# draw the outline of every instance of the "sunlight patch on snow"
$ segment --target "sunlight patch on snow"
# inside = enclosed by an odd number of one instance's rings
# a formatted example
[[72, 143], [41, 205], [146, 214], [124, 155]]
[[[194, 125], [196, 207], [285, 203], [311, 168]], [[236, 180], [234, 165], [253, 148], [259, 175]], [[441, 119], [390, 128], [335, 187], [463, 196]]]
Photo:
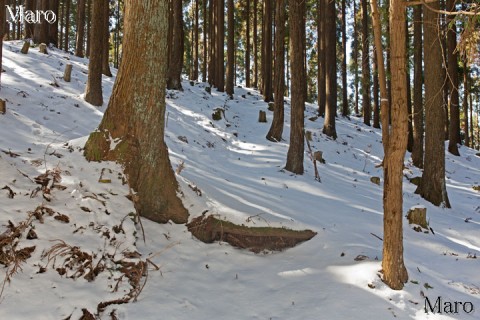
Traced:
[[331, 273], [337, 277], [340, 281], [348, 284], [353, 285], [366, 290], [370, 290], [368, 287], [368, 283], [370, 283], [378, 278], [376, 274], [381, 268], [381, 261], [376, 262], [364, 262], [353, 265], [345, 266], [331, 266], [327, 267], [327, 271]]
[[312, 275], [321, 273], [321, 271], [317, 269], [309, 268], [303, 268], [305, 269], [292, 270], [280, 272], [279, 271], [278, 275], [285, 278], [301, 277], [303, 276]]

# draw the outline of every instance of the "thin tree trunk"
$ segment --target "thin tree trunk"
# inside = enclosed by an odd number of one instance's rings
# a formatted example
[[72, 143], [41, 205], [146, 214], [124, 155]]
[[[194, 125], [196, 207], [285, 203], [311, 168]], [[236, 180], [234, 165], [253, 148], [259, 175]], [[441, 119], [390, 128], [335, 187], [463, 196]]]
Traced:
[[[25, 37], [26, 39], [30, 39], [33, 37], [34, 31], [34, 24], [32, 23], [25, 22]], [[25, 2], [26, 8], [25, 6], [25, 10], [34, 11], [35, 9], [35, 0], [26, 0]], [[63, 15], [63, 10], [61, 15], [62, 17]], [[1, 7], [4, 8], [4, 6]]]
[[217, 31], [216, 35], [217, 39], [216, 44], [216, 79], [216, 87], [218, 92], [224, 92], [225, 88], [225, 76], [224, 53], [224, 49], [225, 37], [224, 32], [225, 16], [224, 14], [225, 0], [217, 0], [216, 12], [217, 24]]
[[[409, 61], [409, 52], [410, 51], [406, 50], [406, 80], [405, 78], [406, 83], [407, 99], [406, 103], [408, 118], [408, 137], [407, 150], [412, 153], [413, 147], [413, 125], [412, 121], [413, 117], [411, 87]], [[409, 32], [408, 19], [405, 19], [405, 44], [406, 48], [410, 48], [410, 37]]]
[[77, 25], [76, 46], [75, 55], [83, 58], [85, 54], [84, 53], [84, 49], [85, 27], [85, 6], [86, 8], [85, 0], [78, 0], [77, 5]]
[[207, 82], [207, 62], [208, 57], [207, 52], [208, 54], [207, 39], [207, 31], [209, 27], [209, 24], [207, 20], [207, 0], [202, 0], [203, 16], [203, 27], [202, 25], [203, 33], [203, 51], [202, 72], [202, 82]]
[[246, 18], [246, 33], [245, 64], [246, 86], [247, 88], [251, 87], [251, 79], [250, 72], [251, 74], [250, 65], [250, 61], [251, 57], [250, 48], [251, 47], [250, 42], [250, 0], [246, 0], [246, 14], [245, 12]]
[[367, 0], [361, 0], [362, 8], [362, 107], [364, 119], [364, 123], [370, 127], [371, 113], [370, 85], [370, 70], [369, 47], [369, 36], [368, 9]]
[[382, 121], [382, 138], [385, 155], [383, 163], [384, 173], [384, 192], [383, 196], [384, 222], [383, 257], [382, 261], [383, 281], [391, 288], [395, 290], [401, 290], [409, 278], [403, 261], [403, 229], [402, 225], [403, 211], [403, 162], [407, 144], [408, 114], [405, 106], [407, 95], [405, 83], [406, 71], [405, 50], [405, 8], [402, 0], [391, 0], [390, 14], [391, 36], [390, 48], [392, 55], [391, 68], [395, 71], [392, 75], [391, 83], [394, 88], [393, 95], [392, 115], [393, 119], [391, 129], [389, 127], [388, 109], [390, 109], [388, 102], [388, 93], [386, 83], [386, 74], [383, 59], [383, 52], [381, 42], [381, 34], [380, 17], [376, 1], [371, 1], [373, 21], [381, 95]]
[[423, 69], [422, 64], [423, 60], [422, 53], [422, 6], [419, 5], [414, 7], [413, 11], [414, 25], [414, 42], [413, 46], [414, 50], [414, 77], [413, 100], [413, 138], [412, 161], [415, 166], [419, 168], [423, 168], [424, 133], [423, 106]]
[[[37, 44], [44, 43], [48, 45], [49, 42], [48, 23], [44, 18], [42, 18], [40, 23], [35, 24], [34, 31], [34, 43]], [[39, 7], [37, 7], [37, 10], [42, 10], [44, 11], [49, 10], [49, 0], [38, 0]]]
[[193, 69], [193, 73], [192, 80], [198, 80], [199, 74], [198, 76], [199, 68], [199, 6], [198, 1], [200, 0], [194, 0], [195, 2], [195, 15], [194, 36], [194, 52]]
[[282, 140], [284, 121], [284, 104], [285, 82], [285, 33], [286, 13], [285, 0], [277, 0], [275, 15], [276, 26], [275, 41], [275, 60], [274, 83], [274, 111], [272, 123], [269, 131], [266, 137], [268, 140], [276, 142]]
[[263, 44], [264, 66], [262, 67], [263, 71], [263, 93], [264, 101], [268, 102], [273, 100], [272, 83], [272, 30], [272, 0], [264, 0], [263, 25], [262, 42]]
[[254, 58], [254, 77], [253, 86], [254, 88], [258, 88], [258, 33], [258, 20], [258, 15], [257, 11], [258, 7], [258, 0], [254, 0], [253, 10], [254, 14], [253, 21], [253, 36]]
[[[456, 26], [452, 16], [447, 16], [447, 24], [448, 28], [447, 33], [447, 51], [448, 75], [447, 79], [449, 86], [450, 97], [449, 101], [450, 111], [450, 116], [449, 139], [448, 150], [451, 154], [459, 156], [460, 155], [457, 144], [461, 144], [460, 131], [460, 120], [459, 97], [458, 86], [459, 88], [458, 65], [458, 54], [456, 50], [457, 43], [456, 36]], [[455, 0], [447, 0], [447, 11], [455, 11]]]
[[[442, 53], [441, 46], [438, 40], [439, 20], [439, 14], [425, 7], [424, 8], [424, 17], [423, 21], [424, 31], [424, 51], [425, 55], [424, 64], [425, 92], [425, 148], [424, 171], [420, 184], [416, 191], [419, 194], [428, 201], [437, 206], [444, 206], [450, 209], [450, 205], [447, 193], [445, 179], [445, 157], [444, 132], [445, 116], [443, 98], [442, 96], [445, 74], [441, 67], [442, 63]], [[433, 2], [428, 5], [435, 10], [439, 9], [439, 2]]]
[[325, 72], [326, 68], [325, 61], [325, 18], [326, 4], [325, 0], [317, 0], [317, 16], [318, 14], [317, 23], [317, 50], [318, 54], [317, 71], [317, 96], [318, 110], [319, 116], [325, 116], [326, 95], [326, 91]]
[[[58, 23], [59, 23], [58, 19], [54, 19], [56, 20], [51, 24], [46, 22], [47, 26], [48, 34], [49, 41], [53, 46], [58, 47], [59, 43]], [[55, 15], [55, 16], [59, 17], [59, 0], [50, 0], [49, 3], [49, 10], [53, 11]]]
[[105, 0], [106, 2], [104, 6], [103, 25], [103, 40], [102, 63], [102, 74], [109, 77], [113, 76], [110, 69], [110, 32], [109, 25], [110, 15], [110, 11], [109, 0]]
[[[88, 77], [85, 95], [85, 101], [86, 101], [95, 106], [100, 106], [103, 104], [102, 85], [102, 54], [92, 54], [89, 61]], [[92, 28], [91, 31], [92, 34], [91, 39], [91, 50], [95, 53], [101, 53], [103, 49], [103, 26], [104, 6], [106, 5], [106, 1], [102, 0], [97, 0], [93, 2]]]
[[337, 79], [336, 56], [336, 18], [335, 1], [325, 0], [327, 3], [325, 7], [326, 11], [325, 28], [325, 50], [326, 94], [325, 119], [322, 132], [335, 140], [337, 137], [335, 122], [335, 118], [337, 107]]
[[92, 0], [87, 0], [87, 6], [86, 21], [87, 19], [86, 28], [86, 50], [85, 55], [88, 57], [90, 57], [90, 44], [91, 32], [92, 8]]
[[357, 9], [356, 0], [353, 0], [354, 23], [353, 28], [353, 42], [354, 46], [353, 51], [354, 76], [354, 91], [355, 99], [354, 110], [355, 116], [359, 116], [359, 83], [358, 60], [359, 56], [358, 43], [358, 38], [359, 38], [358, 34]]
[[69, 50], [69, 39], [70, 19], [70, 10], [71, 0], [65, 0], [66, 4], [65, 19], [65, 25], [64, 44], [64, 50], [68, 52]]
[[210, 42], [209, 49], [209, 62], [208, 81], [211, 86], [214, 85], [216, 73], [215, 72], [215, 47], [216, 49], [215, 43], [216, 39], [215, 34], [215, 4], [216, 0], [210, 0], [209, 5], [209, 38]]
[[468, 97], [470, 89], [469, 86], [469, 81], [468, 77], [469, 73], [469, 68], [467, 59], [465, 56], [464, 61], [464, 77], [463, 81], [464, 85], [463, 107], [464, 117], [464, 124], [465, 142], [465, 146], [469, 147], [471, 146], [470, 141], [469, 127], [468, 114]]
[[304, 158], [304, 118], [305, 102], [304, 87], [306, 83], [304, 64], [304, 31], [302, 30], [306, 7], [304, 0], [289, 0], [290, 10], [290, 48], [291, 70], [293, 77], [291, 87], [291, 118], [290, 141], [285, 169], [296, 174], [303, 174], [304, 170], [303, 164]]
[[346, 0], [342, 0], [342, 116], [347, 117], [350, 113], [348, 101], [347, 75], [347, 44], [346, 21]]
[[227, 50], [227, 57], [226, 92], [229, 96], [234, 94], [234, 77], [235, 69], [234, 67], [235, 63], [234, 39], [234, 33], [235, 35], [234, 26], [234, 4], [233, 0], [227, 0], [228, 12], [228, 27]]
[[182, 90], [181, 76], [183, 65], [183, 50], [184, 42], [183, 19], [183, 11], [182, 0], [173, 0], [173, 31], [172, 42], [168, 43], [171, 45], [171, 50], [169, 60], [168, 70], [167, 77], [167, 89], [176, 90]]
[[[166, 60], [157, 58], [167, 56], [168, 12], [167, 2], [162, 0], [141, 1], [135, 0], [126, 0], [125, 21], [125, 35], [124, 48], [121, 65], [107, 110], [97, 131], [91, 134], [85, 148], [85, 155], [88, 160], [98, 161], [105, 160], [117, 160], [123, 165], [130, 186], [135, 193], [134, 205], [140, 215], [154, 221], [166, 223], [170, 220], [176, 223], [187, 223], [188, 213], [177, 196], [178, 185], [170, 163], [168, 150], [164, 140], [165, 112], [165, 90]], [[114, 149], [110, 148], [110, 139], [121, 141]], [[92, 51], [96, 41], [92, 38]], [[97, 5], [96, 0], [92, 2], [95, 9]], [[155, 43], [155, 51], [151, 47], [151, 43]], [[94, 10], [94, 30], [96, 11]]]
[[373, 127], [376, 128], [380, 128], [380, 114], [379, 93], [379, 83], [378, 68], [376, 47], [374, 44], [373, 51], [373, 57], [372, 61], [373, 67], [373, 104], [374, 108]]

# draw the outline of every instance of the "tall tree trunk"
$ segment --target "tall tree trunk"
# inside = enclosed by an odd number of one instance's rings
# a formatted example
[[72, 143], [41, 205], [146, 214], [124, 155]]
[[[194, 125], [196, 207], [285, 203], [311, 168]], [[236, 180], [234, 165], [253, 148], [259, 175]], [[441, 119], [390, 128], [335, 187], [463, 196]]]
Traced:
[[[34, 24], [32, 23], [25, 22], [25, 37], [26, 39], [30, 39], [33, 37], [34, 31]], [[35, 9], [35, 0], [26, 0], [25, 3], [25, 10], [34, 11]], [[4, 8], [4, 6], [1, 7]], [[63, 17], [63, 12], [62, 15]]]
[[326, 11], [325, 28], [325, 49], [326, 83], [326, 97], [325, 118], [323, 130], [323, 133], [336, 140], [337, 136], [335, 122], [336, 111], [337, 107], [337, 79], [336, 56], [336, 20], [335, 1], [325, 0], [327, 2], [325, 7]]
[[83, 58], [85, 54], [84, 53], [84, 49], [85, 27], [85, 11], [86, 5], [85, 0], [78, 0], [77, 5], [77, 27], [76, 42], [76, 46], [75, 55]]
[[326, 4], [325, 0], [317, 0], [317, 50], [318, 54], [317, 71], [317, 96], [318, 110], [319, 116], [325, 116], [326, 94], [326, 89], [325, 72], [326, 68], [325, 61], [325, 18]]
[[199, 6], [198, 1], [200, 0], [194, 0], [195, 6], [195, 17], [194, 32], [193, 30], [194, 36], [194, 47], [193, 54], [194, 58], [193, 63], [193, 67], [192, 80], [198, 80], [199, 74], [198, 76], [199, 64]]
[[[413, 124], [412, 120], [413, 114], [412, 106], [411, 83], [410, 71], [409, 62], [409, 52], [410, 51], [406, 50], [406, 57], [405, 61], [406, 65], [406, 77], [405, 82], [406, 80], [407, 99], [406, 103], [408, 118], [408, 137], [407, 150], [412, 153], [413, 147]], [[405, 44], [406, 48], [410, 48], [410, 36], [409, 32], [408, 19], [405, 19]]]
[[342, 116], [347, 117], [350, 113], [348, 101], [347, 75], [347, 44], [346, 21], [346, 0], [342, 0]]
[[[425, 56], [424, 63], [425, 95], [425, 148], [424, 171], [420, 184], [416, 191], [421, 196], [435, 205], [450, 208], [450, 205], [447, 193], [445, 179], [445, 156], [444, 133], [445, 115], [442, 95], [445, 75], [441, 67], [442, 63], [442, 51], [440, 42], [438, 41], [439, 19], [439, 14], [433, 11], [428, 8], [424, 7], [423, 28], [424, 26], [424, 52]], [[433, 2], [428, 5], [435, 10], [439, 9], [439, 2]]]
[[258, 25], [257, 27], [258, 21], [258, 15], [257, 11], [258, 7], [258, 0], [253, 0], [253, 15], [254, 13], [253, 20], [253, 38], [254, 56], [253, 54], [254, 60], [253, 58], [254, 66], [254, 74], [253, 86], [254, 88], [258, 88]]
[[207, 39], [207, 32], [209, 27], [209, 23], [207, 19], [207, 0], [202, 0], [203, 16], [203, 27], [202, 25], [203, 33], [203, 51], [202, 72], [202, 82], [207, 82], [207, 62], [208, 57], [207, 52], [208, 54]]
[[393, 119], [391, 128], [389, 124], [388, 108], [389, 109], [385, 67], [383, 60], [383, 52], [381, 42], [381, 34], [380, 17], [376, 1], [371, 1], [373, 22], [381, 93], [382, 140], [385, 154], [383, 163], [384, 173], [384, 192], [383, 196], [384, 220], [383, 256], [382, 261], [383, 281], [391, 288], [395, 290], [401, 290], [408, 279], [408, 274], [404, 264], [403, 253], [403, 229], [402, 225], [403, 211], [403, 163], [407, 145], [408, 115], [406, 105], [407, 94], [405, 83], [406, 72], [405, 25], [405, 9], [403, 0], [390, 0], [390, 47], [392, 60], [391, 65], [393, 71], [391, 81], [393, 87], [392, 94], [393, 105], [391, 114]]
[[304, 26], [303, 21], [305, 17], [306, 6], [304, 0], [289, 0], [290, 12], [289, 20], [290, 24], [290, 53], [292, 78], [291, 89], [291, 118], [290, 141], [285, 169], [296, 174], [303, 174], [304, 170], [303, 164], [304, 158], [304, 120], [305, 100], [304, 87], [306, 84], [306, 78], [304, 64], [304, 46], [305, 42], [304, 35], [302, 28]]
[[[459, 88], [458, 65], [458, 54], [456, 50], [457, 45], [456, 34], [456, 27], [454, 17], [447, 15], [447, 24], [448, 28], [447, 33], [447, 52], [448, 74], [447, 81], [449, 85], [450, 99], [449, 98], [450, 114], [449, 141], [448, 150], [451, 154], [459, 156], [460, 155], [457, 144], [461, 144], [460, 131], [460, 120], [459, 97], [458, 86]], [[455, 11], [455, 0], [447, 0], [446, 4], [447, 6], [447, 11]]]
[[171, 45], [167, 77], [167, 89], [176, 90], [182, 90], [181, 77], [182, 70], [183, 66], [184, 41], [183, 18], [183, 11], [182, 0], [173, 0], [173, 31], [172, 42], [169, 43], [170, 47]]
[[358, 60], [359, 56], [358, 43], [358, 25], [357, 16], [358, 12], [357, 9], [356, 0], [353, 0], [354, 23], [353, 28], [353, 44], [354, 46], [353, 51], [354, 85], [354, 93], [355, 97], [354, 110], [355, 116], [359, 116], [359, 83]]
[[[45, 18], [41, 18], [40, 23], [35, 24], [34, 31], [34, 44], [38, 44], [42, 43], [49, 44], [48, 23]], [[42, 10], [44, 11], [49, 10], [49, 0], [38, 0], [37, 6], [38, 4], [37, 10]]]
[[[89, 62], [87, 86], [86, 84], [85, 101], [86, 101], [95, 106], [100, 106], [103, 104], [102, 83], [102, 54], [91, 54]], [[103, 27], [104, 6], [106, 5], [106, 1], [102, 0], [95, 0], [93, 3], [92, 13], [91, 46], [92, 53], [102, 53], [104, 36]]]
[[234, 65], [235, 67], [234, 42], [235, 33], [234, 26], [234, 4], [233, 0], [227, 0], [228, 12], [228, 27], [227, 50], [227, 57], [226, 92], [229, 96], [234, 94], [234, 78], [235, 70]]
[[264, 0], [263, 23], [263, 27], [262, 40], [263, 46], [262, 50], [264, 65], [262, 66], [263, 72], [263, 78], [262, 82], [263, 86], [263, 93], [264, 101], [268, 102], [273, 100], [272, 83], [272, 18], [272, 0]]
[[250, 48], [251, 47], [250, 42], [250, 0], [246, 0], [245, 16], [246, 24], [246, 34], [245, 55], [245, 68], [246, 82], [246, 86], [247, 88], [251, 87], [251, 81], [250, 72], [251, 74], [250, 65], [250, 61], [251, 57]]
[[[3, 50], [3, 39], [6, 32], [8, 32], [8, 30], [4, 27], [6, 27], [6, 23], [0, 23], [0, 91], [1, 89], [1, 78], [2, 72]], [[2, 9], [0, 11], [0, 21], [6, 21], [6, 10]], [[5, 8], [5, 0], [0, 0], [0, 8], [4, 8]]]
[[225, 0], [217, 0], [216, 12], [217, 24], [217, 30], [216, 35], [217, 39], [216, 44], [216, 83], [217, 91], [224, 92], [225, 86], [225, 75], [224, 52], [224, 47], [225, 39], [224, 31], [225, 17], [224, 10], [225, 4]]
[[[468, 97], [470, 89], [469, 86], [469, 72], [468, 59], [466, 56], [464, 59], [464, 77], [463, 81], [464, 85], [463, 109], [464, 113], [464, 122], [465, 142], [465, 146], [469, 147], [471, 146], [470, 141], [468, 114]], [[473, 136], [472, 139], [473, 141]]]
[[[48, 36], [49, 40], [48, 40], [53, 46], [58, 47], [59, 44], [58, 25], [59, 22], [57, 18], [53, 23], [47, 23]], [[49, 3], [49, 10], [53, 11], [56, 17], [60, 16], [59, 15], [59, 0], [50, 0]]]
[[267, 134], [266, 138], [271, 141], [277, 142], [282, 140], [284, 120], [284, 104], [285, 82], [285, 35], [286, 13], [285, 0], [277, 0], [275, 12], [276, 29], [275, 36], [275, 60], [274, 83], [274, 111], [272, 123], [269, 131]]
[[[91, 134], [85, 148], [85, 155], [88, 160], [98, 161], [105, 160], [116, 160], [123, 164], [130, 186], [136, 194], [134, 203], [138, 214], [157, 222], [167, 222], [171, 220], [176, 223], [187, 223], [188, 213], [177, 195], [178, 185], [169, 160], [168, 150], [164, 140], [165, 108], [166, 60], [157, 57], [167, 55], [168, 18], [167, 14], [168, 6], [166, 1], [160, 0], [144, 1], [126, 0], [124, 51], [119, 72], [107, 110], [97, 131]], [[112, 151], [110, 148], [110, 139], [122, 141]], [[151, 50], [151, 43], [155, 43], [155, 50]], [[93, 0], [95, 9], [98, 2]]]
[[422, 6], [418, 5], [413, 7], [414, 33], [413, 53], [414, 55], [414, 71], [413, 106], [413, 138], [412, 161], [415, 166], [419, 168], [423, 168], [424, 133], [423, 106], [423, 68], [422, 64], [423, 60], [422, 53]]
[[216, 40], [215, 31], [216, 26], [215, 25], [215, 6], [216, 0], [209, 0], [209, 38], [210, 42], [209, 49], [209, 62], [208, 81], [211, 86], [213, 86], [215, 82], [215, 78], [216, 74], [215, 69], [216, 65], [215, 60], [216, 48], [215, 44]]
[[361, 0], [362, 10], [362, 106], [364, 119], [364, 123], [370, 127], [371, 113], [370, 85], [370, 75], [369, 42], [369, 36], [368, 9], [367, 0]]
[[91, 30], [92, 10], [92, 0], [87, 0], [87, 5], [86, 24], [86, 50], [85, 55], [88, 57], [90, 57], [90, 46]]
[[110, 11], [109, 0], [105, 0], [106, 2], [104, 6], [103, 23], [103, 40], [102, 63], [102, 74], [109, 77], [113, 76], [110, 69], [110, 53], [109, 55], [110, 49], [110, 28], [109, 24], [110, 16]]
[[65, 11], [65, 25], [64, 44], [64, 50], [68, 52], [69, 50], [69, 43], [70, 15], [70, 10], [71, 0], [65, 0], [66, 4], [64, 5], [66, 6]]
[[373, 122], [373, 127], [379, 129], [380, 127], [380, 114], [379, 93], [379, 83], [378, 68], [376, 47], [374, 44], [373, 49], [373, 56], [372, 60], [373, 68], [373, 104], [374, 108], [373, 113], [374, 113]]

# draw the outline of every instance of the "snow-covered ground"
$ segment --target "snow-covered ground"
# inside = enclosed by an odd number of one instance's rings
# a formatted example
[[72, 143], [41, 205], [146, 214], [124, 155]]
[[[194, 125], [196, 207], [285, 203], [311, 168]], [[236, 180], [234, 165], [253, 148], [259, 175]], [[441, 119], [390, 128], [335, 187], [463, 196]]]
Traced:
[[[313, 134], [312, 149], [322, 151], [327, 164], [319, 164], [321, 182], [315, 181], [313, 165], [306, 154], [304, 176], [297, 176], [283, 170], [289, 137], [289, 103], [286, 107], [284, 142], [273, 143], [265, 139], [273, 114], [267, 110], [268, 124], [257, 122], [259, 111], [268, 108], [256, 91], [237, 87], [233, 100], [213, 90], [212, 94], [206, 92], [204, 83], [183, 82], [184, 92], [168, 92], [166, 139], [174, 169], [183, 166], [178, 178], [191, 219], [207, 211], [237, 223], [252, 226], [283, 226], [295, 229], [311, 229], [319, 233], [313, 239], [283, 252], [257, 254], [233, 248], [225, 243], [205, 244], [193, 238], [184, 225], [159, 225], [143, 219], [146, 240], [144, 244], [141, 229], [133, 223], [133, 206], [126, 196], [130, 194], [120, 167], [113, 163], [87, 163], [80, 152], [88, 135], [101, 122], [115, 78], [103, 78], [104, 106], [97, 109], [83, 101], [88, 61], [51, 49], [47, 56], [32, 48], [27, 56], [20, 53], [21, 42], [6, 42], [4, 46], [1, 98], [7, 100], [7, 113], [0, 116], [0, 189], [0, 211], [0, 235], [26, 221], [26, 231], [33, 229], [38, 238], [29, 240], [24, 234], [16, 240], [18, 250], [35, 246], [31, 256], [5, 285], [0, 301], [0, 319], [80, 319], [83, 307], [95, 314], [98, 303], [121, 298], [131, 290], [128, 279], [122, 276], [122, 262], [149, 261], [147, 283], [135, 303], [109, 305], [98, 317], [103, 319], [170, 319], [478, 319], [480, 310], [480, 194], [471, 187], [480, 185], [480, 159], [472, 149], [460, 147], [461, 158], [447, 155], [447, 187], [452, 209], [436, 208], [413, 193], [416, 187], [404, 178], [404, 212], [416, 205], [426, 206], [429, 225], [434, 232], [417, 233], [404, 218], [405, 260], [410, 280], [402, 291], [391, 291], [379, 278], [382, 255], [382, 168], [376, 168], [383, 156], [380, 131], [363, 125], [360, 118], [337, 119], [338, 140], [334, 141], [321, 134], [323, 119], [309, 119], [315, 116], [315, 106], [307, 106], [305, 125]], [[472, 304], [476, 310], [468, 314], [459, 306], [457, 314], [446, 314], [442, 304], [456, 301]], [[80, 254], [90, 254], [93, 266], [102, 265], [93, 281], [87, 281], [90, 264], [79, 270]], [[424, 313], [425, 296], [434, 304], [441, 296], [442, 314]], [[47, 186], [50, 193], [44, 194], [34, 179], [48, 171], [51, 180]], [[411, 178], [421, 174], [406, 155], [404, 176]], [[66, 63], [73, 63], [72, 82], [66, 83], [61, 78]], [[213, 122], [212, 114], [217, 107], [225, 110], [223, 120]], [[77, 256], [61, 255], [62, 251], [51, 251], [56, 244], [58, 249], [77, 250]], [[12, 268], [0, 267], [0, 285]], [[371, 182], [371, 177], [380, 177], [380, 186]], [[61, 178], [52, 184], [55, 174]], [[16, 194], [11, 199], [9, 188]]]

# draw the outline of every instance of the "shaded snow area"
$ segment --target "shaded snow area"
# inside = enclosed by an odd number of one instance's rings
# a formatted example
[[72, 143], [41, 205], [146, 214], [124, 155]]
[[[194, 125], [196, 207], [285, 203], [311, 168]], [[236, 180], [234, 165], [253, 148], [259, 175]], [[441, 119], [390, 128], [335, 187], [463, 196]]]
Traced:
[[[205, 90], [206, 84], [183, 82], [184, 92], [167, 91], [166, 139], [185, 205], [193, 218], [206, 212], [245, 226], [270, 226], [312, 230], [318, 233], [313, 239], [283, 252], [254, 253], [234, 248], [225, 243], [205, 244], [193, 238], [184, 225], [158, 224], [142, 219], [146, 243], [136, 219], [121, 167], [114, 163], [89, 163], [82, 157], [82, 148], [89, 134], [100, 123], [115, 79], [103, 77], [104, 107], [96, 108], [83, 101], [88, 61], [53, 49], [45, 56], [33, 47], [27, 56], [20, 53], [21, 42], [6, 42], [4, 46], [1, 98], [7, 100], [7, 113], [0, 116], [0, 242], [8, 236], [11, 241], [1, 249], [0, 281], [4, 287], [0, 302], [0, 319], [79, 319], [86, 310], [95, 315], [103, 319], [302, 319], [479, 319], [480, 312], [480, 194], [472, 188], [480, 184], [480, 159], [473, 150], [461, 146], [460, 157], [446, 155], [447, 189], [452, 209], [434, 207], [414, 193], [416, 186], [408, 181], [422, 173], [411, 164], [409, 153], [405, 157], [404, 212], [415, 206], [425, 206], [430, 229], [428, 233], [414, 231], [404, 217], [405, 261], [410, 280], [402, 291], [391, 291], [380, 279], [383, 231], [382, 202], [383, 172], [378, 166], [383, 156], [380, 131], [363, 125], [360, 118], [337, 118], [338, 139], [334, 141], [322, 134], [323, 118], [315, 119], [315, 105], [306, 105], [305, 128], [313, 133], [312, 149], [322, 151], [326, 164], [318, 164], [321, 182], [315, 181], [313, 164], [305, 154], [305, 175], [297, 176], [283, 170], [288, 147], [290, 104], [286, 104], [284, 141], [273, 143], [265, 139], [273, 114], [267, 110], [268, 124], [257, 122], [259, 111], [268, 109], [257, 92], [237, 87], [233, 100], [215, 90], [210, 94]], [[476, 310], [467, 314], [458, 303], [458, 314], [445, 313], [444, 305], [455, 301], [472, 304]], [[433, 305], [441, 298], [441, 313], [424, 312], [426, 296]], [[72, 83], [61, 79], [66, 63], [73, 63]], [[129, 294], [137, 298], [135, 303], [114, 304]], [[212, 115], [217, 108], [222, 108], [222, 119], [214, 122]]]

